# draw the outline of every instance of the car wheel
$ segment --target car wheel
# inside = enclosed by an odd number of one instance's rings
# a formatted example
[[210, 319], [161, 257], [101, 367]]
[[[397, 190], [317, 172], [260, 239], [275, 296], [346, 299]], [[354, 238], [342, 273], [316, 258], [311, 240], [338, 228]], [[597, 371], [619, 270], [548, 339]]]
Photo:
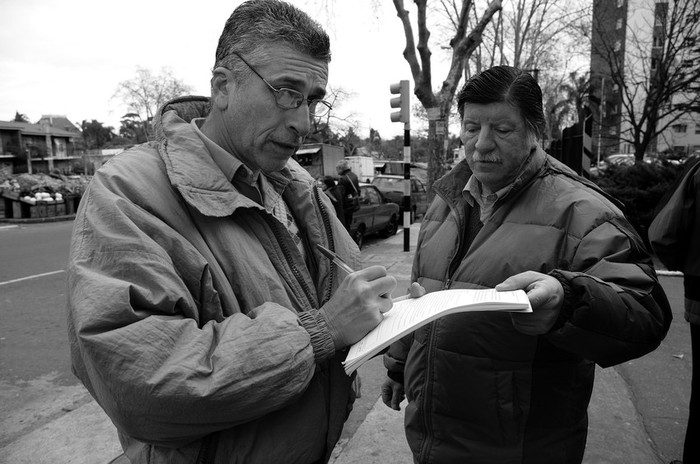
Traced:
[[395, 235], [398, 229], [398, 220], [396, 216], [392, 215], [387, 226], [383, 230], [379, 232], [379, 235], [384, 238], [387, 238]]
[[352, 237], [352, 238], [360, 249], [362, 248], [364, 237], [364, 227], [360, 226], [353, 232]]

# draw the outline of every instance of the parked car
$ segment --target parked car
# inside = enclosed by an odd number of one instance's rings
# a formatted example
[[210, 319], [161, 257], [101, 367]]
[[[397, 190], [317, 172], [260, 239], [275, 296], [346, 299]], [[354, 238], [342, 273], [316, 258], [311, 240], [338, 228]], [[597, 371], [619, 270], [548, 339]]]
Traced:
[[[404, 193], [403, 186], [404, 177], [397, 175], [376, 175], [371, 184], [376, 186], [388, 200], [402, 207]], [[412, 219], [423, 216], [427, 210], [428, 206], [428, 201], [427, 192], [423, 182], [414, 177], [410, 177], [411, 187], [411, 205]]]
[[609, 165], [629, 166], [635, 164], [635, 154], [614, 154], [606, 157], [605, 161]]
[[396, 234], [398, 228], [400, 212], [398, 206], [387, 199], [381, 193], [374, 185], [361, 183], [360, 186], [360, 209], [353, 214], [353, 218], [350, 230], [353, 238], [361, 249], [365, 236], [376, 233], [383, 237], [389, 237]]

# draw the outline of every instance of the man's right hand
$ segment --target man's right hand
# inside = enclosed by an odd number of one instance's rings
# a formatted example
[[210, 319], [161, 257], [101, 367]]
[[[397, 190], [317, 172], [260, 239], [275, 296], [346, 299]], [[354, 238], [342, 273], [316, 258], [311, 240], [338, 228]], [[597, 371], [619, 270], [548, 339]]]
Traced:
[[400, 404], [405, 397], [404, 385], [388, 377], [387, 378], [381, 388], [382, 400], [385, 405], [395, 410], [400, 411]]
[[382, 313], [388, 311], [392, 306], [392, 301], [389, 296], [397, 285], [396, 279], [388, 274], [384, 266], [372, 266], [349, 274], [341, 283], [338, 289], [331, 298], [319, 311], [325, 319], [335, 345], [336, 349], [342, 349], [358, 341], [382, 320]]

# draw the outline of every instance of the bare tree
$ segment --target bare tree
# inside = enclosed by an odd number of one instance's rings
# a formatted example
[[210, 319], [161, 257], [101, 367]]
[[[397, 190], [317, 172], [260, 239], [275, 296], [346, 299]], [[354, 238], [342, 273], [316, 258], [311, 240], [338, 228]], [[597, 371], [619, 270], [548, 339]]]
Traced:
[[404, 8], [404, 0], [392, 0], [403, 26], [406, 45], [403, 55], [409, 65], [414, 83], [414, 93], [428, 113], [428, 150], [429, 154], [428, 169], [428, 185], [431, 186], [435, 179], [440, 177], [444, 171], [445, 151], [450, 109], [467, 60], [481, 42], [483, 31], [492, 18], [501, 8], [501, 0], [492, 0], [477, 23], [468, 31], [468, 20], [473, 4], [472, 0], [463, 0], [460, 5], [455, 1], [451, 6], [455, 12], [455, 31], [449, 43], [452, 53], [451, 63], [448, 72], [438, 92], [433, 91], [432, 79], [431, 52], [428, 42], [430, 35], [426, 20], [427, 0], [415, 0], [417, 11], [416, 23], [418, 32], [417, 44], [408, 11]]
[[[594, 18], [594, 27], [598, 31], [600, 39], [594, 45], [593, 54], [602, 58], [606, 69], [600, 71], [602, 76], [611, 81], [610, 87], [619, 101], [619, 108], [613, 107], [602, 97], [603, 115], [608, 111], [619, 112], [621, 130], [619, 140], [632, 144], [636, 161], [642, 161], [645, 153], [653, 153], [657, 150], [655, 140], [665, 131], [682, 118], [700, 111], [700, 4], [696, 0], [678, 0], [662, 3], [650, 2], [647, 7], [649, 12], [646, 24], [626, 24], [627, 41], [623, 45], [615, 41], [605, 26], [604, 9], [598, 10], [602, 14]], [[596, 89], [599, 96], [608, 94], [599, 83]]]
[[149, 69], [138, 67], [135, 78], [119, 83], [113, 97], [121, 100], [128, 108], [130, 116], [137, 115], [141, 120], [148, 136], [152, 137], [152, 120], [158, 108], [169, 100], [190, 93], [192, 88], [173, 76], [172, 71], [168, 68], [163, 68], [159, 74], [154, 75]]
[[[484, 32], [483, 40], [466, 64], [465, 74], [469, 77], [496, 65], [510, 65], [530, 72], [538, 81], [543, 93], [545, 110], [548, 114], [562, 98], [562, 85], [566, 85], [572, 71], [579, 73], [587, 66], [590, 53], [590, 44], [591, 4], [585, 0], [504, 0], [502, 11]], [[478, 15], [479, 5], [485, 4], [486, 0], [476, 0], [477, 7], [473, 11], [471, 22], [476, 23], [479, 19]], [[549, 117], [547, 135], [558, 134], [558, 127], [550, 125], [557, 120]], [[545, 136], [541, 142], [545, 147], [549, 137]]]

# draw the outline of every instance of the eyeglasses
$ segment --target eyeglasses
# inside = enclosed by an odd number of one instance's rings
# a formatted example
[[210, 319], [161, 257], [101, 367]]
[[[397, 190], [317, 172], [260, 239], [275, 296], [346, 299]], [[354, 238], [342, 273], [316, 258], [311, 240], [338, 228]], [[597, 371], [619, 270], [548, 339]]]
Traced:
[[308, 104], [310, 115], [317, 118], [325, 116], [332, 109], [332, 105], [326, 101], [319, 99], [306, 99], [303, 94], [293, 89], [283, 88], [276, 89], [245, 60], [241, 55], [236, 52], [231, 52], [235, 55], [249, 67], [251, 71], [259, 77], [268, 87], [273, 93], [277, 106], [283, 109], [295, 109], [300, 107], [305, 100]]

